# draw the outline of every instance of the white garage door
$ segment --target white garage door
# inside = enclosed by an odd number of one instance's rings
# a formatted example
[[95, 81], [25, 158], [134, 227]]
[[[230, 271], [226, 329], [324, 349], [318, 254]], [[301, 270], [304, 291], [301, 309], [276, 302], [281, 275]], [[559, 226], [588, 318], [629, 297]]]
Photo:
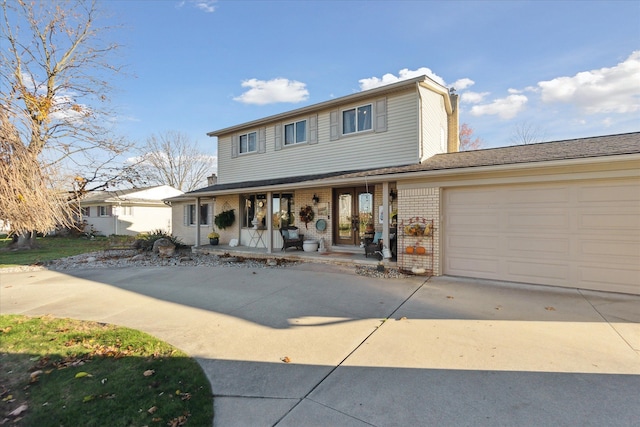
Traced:
[[465, 187], [445, 190], [443, 212], [444, 274], [453, 275], [640, 294], [640, 179], [500, 186]]

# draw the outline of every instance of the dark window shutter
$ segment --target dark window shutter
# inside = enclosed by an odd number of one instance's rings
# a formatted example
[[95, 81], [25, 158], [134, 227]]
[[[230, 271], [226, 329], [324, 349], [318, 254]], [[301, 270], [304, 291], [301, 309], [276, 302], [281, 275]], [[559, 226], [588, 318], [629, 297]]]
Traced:
[[275, 150], [278, 151], [282, 149], [282, 138], [283, 140], [282, 133], [282, 125], [283, 124], [279, 123], [275, 125]]
[[375, 132], [383, 132], [387, 131], [387, 102], [386, 98], [382, 98], [375, 101], [375, 115], [376, 119], [375, 126]]
[[318, 142], [318, 117], [317, 115], [313, 115], [309, 117], [308, 121], [309, 125], [308, 126], [308, 130], [309, 134], [308, 139], [309, 144], [317, 144]]
[[183, 224], [184, 226], [188, 226], [189, 224], [189, 205], [187, 204], [183, 206]]
[[258, 153], [265, 153], [266, 151], [266, 128], [260, 128], [258, 131]]
[[336, 109], [336, 111], [331, 111], [330, 114], [330, 140], [335, 140], [339, 139], [340, 135], [339, 128], [339, 113]]

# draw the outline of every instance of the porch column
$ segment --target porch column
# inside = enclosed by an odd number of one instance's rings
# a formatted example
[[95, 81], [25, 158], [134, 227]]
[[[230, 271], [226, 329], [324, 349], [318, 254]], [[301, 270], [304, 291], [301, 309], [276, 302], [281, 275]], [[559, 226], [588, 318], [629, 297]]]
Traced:
[[267, 231], [267, 236], [265, 244], [266, 245], [267, 253], [273, 253], [273, 207], [272, 192], [267, 192], [267, 215], [266, 219]]
[[389, 222], [390, 224], [389, 203], [389, 183], [385, 181], [383, 184], [382, 190], [383, 222], [382, 233], [384, 245], [389, 249], [391, 249], [390, 246], [389, 229], [390, 231]]
[[197, 247], [200, 246], [200, 204], [201, 200], [198, 196], [196, 199], [195, 219], [196, 225], [195, 245], [193, 246]]

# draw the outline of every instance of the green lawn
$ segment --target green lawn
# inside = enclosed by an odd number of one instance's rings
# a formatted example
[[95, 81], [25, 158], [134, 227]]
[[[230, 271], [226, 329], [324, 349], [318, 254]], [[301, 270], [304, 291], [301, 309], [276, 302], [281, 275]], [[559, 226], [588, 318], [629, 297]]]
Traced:
[[0, 316], [0, 419], [6, 419], [11, 426], [174, 426], [212, 426], [213, 404], [209, 382], [198, 364], [179, 350], [147, 334], [134, 330], [100, 323], [42, 317]]
[[85, 238], [71, 237], [43, 237], [37, 239], [38, 248], [26, 250], [8, 250], [7, 248], [11, 242], [9, 238], [0, 239], [0, 268], [3, 268], [22, 265], [31, 265], [69, 256], [95, 251], [104, 250], [108, 244], [108, 239], [104, 237], [100, 237], [90, 240]]

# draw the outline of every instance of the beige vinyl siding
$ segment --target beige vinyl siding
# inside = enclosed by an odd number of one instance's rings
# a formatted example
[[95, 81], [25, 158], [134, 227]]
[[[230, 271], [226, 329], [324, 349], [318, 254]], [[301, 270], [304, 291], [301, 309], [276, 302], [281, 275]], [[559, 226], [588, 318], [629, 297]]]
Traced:
[[[420, 92], [422, 99], [422, 109], [421, 113], [422, 127], [422, 146], [421, 161], [422, 161], [436, 154], [447, 152], [448, 129], [447, 118], [443, 97], [431, 91], [421, 87]], [[442, 143], [442, 136], [444, 136], [444, 147]]]
[[[285, 146], [276, 151], [275, 146], [275, 123], [266, 126], [266, 154], [253, 153], [232, 158], [231, 153], [232, 135], [225, 135], [218, 140], [219, 165], [218, 170], [218, 183], [222, 184], [227, 183], [340, 171], [403, 165], [417, 163], [418, 125], [419, 117], [417, 109], [418, 103], [417, 93], [413, 90], [387, 96], [387, 131], [381, 132], [369, 131], [341, 137], [335, 141], [330, 141], [330, 110], [319, 111], [317, 115], [318, 123], [318, 144], [307, 143]], [[339, 111], [368, 103], [375, 103], [375, 99], [354, 104], [344, 105]], [[310, 115], [291, 118], [281, 124], [305, 119], [309, 120]]]

